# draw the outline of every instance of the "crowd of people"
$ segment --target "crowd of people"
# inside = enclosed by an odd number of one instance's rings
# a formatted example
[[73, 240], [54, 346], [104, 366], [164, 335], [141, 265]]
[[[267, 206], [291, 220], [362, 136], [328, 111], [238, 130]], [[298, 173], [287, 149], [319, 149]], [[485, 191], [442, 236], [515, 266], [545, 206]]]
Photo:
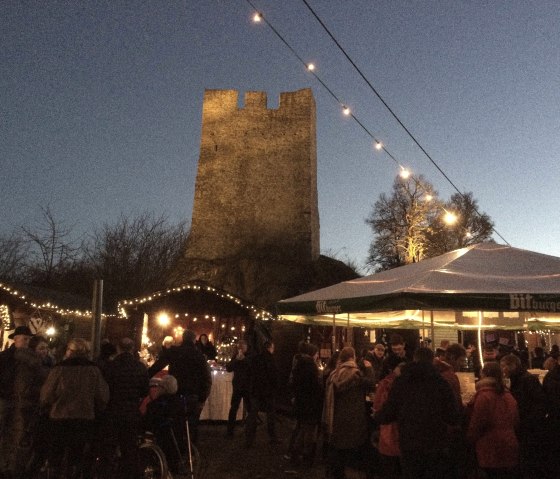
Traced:
[[[291, 382], [297, 423], [286, 457], [295, 465], [310, 466], [315, 456], [315, 446], [322, 434], [327, 468], [327, 478], [344, 479], [346, 466], [362, 469], [368, 478], [391, 479], [446, 478], [508, 478], [523, 479], [560, 477], [560, 452], [557, 437], [560, 427], [560, 368], [554, 347], [546, 360], [548, 372], [542, 385], [537, 376], [527, 372], [523, 354], [490, 346], [485, 348], [483, 365], [476, 359], [474, 347], [466, 348], [459, 344], [450, 344], [435, 353], [429, 348], [422, 346], [409, 355], [402, 337], [394, 334], [388, 346], [377, 344], [358, 358], [352, 348], [346, 347], [334, 356], [323, 370], [317, 362], [317, 349], [311, 345], [302, 343], [294, 359]], [[456, 373], [466, 368], [474, 370], [478, 379], [474, 398], [463, 404], [460, 381]]]
[[[289, 384], [296, 423], [284, 456], [294, 467], [309, 468], [319, 459], [325, 462], [327, 479], [343, 479], [348, 467], [362, 469], [368, 479], [448, 478], [452, 479], [505, 478], [523, 479], [560, 477], [560, 447], [556, 437], [560, 427], [560, 367], [555, 349], [543, 358], [542, 366], [548, 370], [543, 382], [527, 371], [524, 355], [485, 347], [481, 364], [472, 348], [452, 343], [436, 350], [421, 346], [411, 353], [400, 335], [393, 335], [388, 345], [376, 344], [358, 356], [351, 346], [335, 352], [325, 366], [319, 360], [317, 347], [302, 340], [292, 363]], [[92, 362], [88, 342], [78, 338], [69, 340], [63, 357], [56, 365], [49, 355], [48, 341], [20, 325], [9, 337], [14, 343], [0, 354], [0, 478], [30, 478], [47, 463], [50, 477], [87, 477], [95, 457], [109, 457], [117, 446], [120, 450], [120, 478], [140, 477], [137, 452], [138, 433], [150, 429], [165, 452], [172, 472], [181, 470], [185, 441], [185, 423], [192, 441], [197, 443], [199, 416], [211, 389], [212, 377], [208, 363], [216, 351], [206, 335], [197, 339], [192, 330], [185, 330], [179, 344], [164, 344], [155, 362], [148, 368], [137, 356], [133, 340], [123, 337], [116, 346], [104, 342], [99, 356]], [[276, 400], [279, 390], [279, 373], [274, 357], [274, 342], [266, 341], [260, 351], [252, 353], [246, 341], [241, 340], [226, 368], [233, 373], [233, 389], [225, 436], [233, 438], [241, 400], [247, 413], [244, 430], [245, 448], [254, 448], [260, 412], [266, 414], [266, 428], [271, 444], [280, 444], [276, 428]], [[478, 378], [475, 396], [465, 405], [457, 372], [466, 368], [474, 369]]]

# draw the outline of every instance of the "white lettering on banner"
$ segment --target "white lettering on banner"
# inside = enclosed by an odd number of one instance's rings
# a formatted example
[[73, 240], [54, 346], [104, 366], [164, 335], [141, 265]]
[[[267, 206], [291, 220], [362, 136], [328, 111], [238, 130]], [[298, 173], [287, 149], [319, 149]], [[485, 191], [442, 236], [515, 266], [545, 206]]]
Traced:
[[510, 294], [510, 310], [524, 310], [547, 311], [553, 312], [560, 311], [560, 302], [544, 300], [527, 293], [528, 294]]
[[316, 309], [318, 313], [340, 313], [341, 311], [341, 306], [339, 305], [328, 305], [328, 301], [317, 301], [316, 304]]

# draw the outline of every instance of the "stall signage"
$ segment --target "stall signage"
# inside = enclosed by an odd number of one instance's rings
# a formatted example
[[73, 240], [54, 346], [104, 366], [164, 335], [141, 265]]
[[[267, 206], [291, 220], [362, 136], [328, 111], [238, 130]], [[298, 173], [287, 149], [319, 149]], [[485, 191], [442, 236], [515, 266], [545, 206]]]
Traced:
[[340, 313], [341, 311], [341, 305], [331, 304], [330, 305], [328, 301], [317, 301], [316, 304], [316, 311], [319, 313]]
[[522, 310], [545, 311], [553, 312], [560, 311], [560, 302], [556, 296], [549, 297], [545, 296], [532, 295], [527, 293], [522, 294], [509, 294], [510, 302], [510, 310]]

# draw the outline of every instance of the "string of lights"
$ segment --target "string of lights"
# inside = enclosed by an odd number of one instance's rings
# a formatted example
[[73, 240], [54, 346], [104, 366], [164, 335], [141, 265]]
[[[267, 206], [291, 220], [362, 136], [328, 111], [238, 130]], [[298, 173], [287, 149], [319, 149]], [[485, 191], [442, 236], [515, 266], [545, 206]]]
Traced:
[[[321, 85], [341, 107], [344, 115], [352, 118], [373, 141], [374, 146], [376, 150], [384, 152], [400, 169], [399, 176], [404, 179], [410, 178], [411, 174], [387, 148], [383, 142], [375, 136], [351, 110], [316, 73], [316, 68], [315, 64], [306, 62], [263, 14], [250, 0], [246, 0], [247, 2], [255, 12], [252, 19], [256, 23], [264, 22], [271, 30], [303, 65], [307, 70]], [[460, 196], [465, 200], [465, 196], [458, 188], [450, 178], [436, 162], [399, 118], [377, 91], [329, 30], [324, 23], [313, 10], [306, 0], [302, 0], [303, 2], [330, 37], [373, 92], [427, 158], [437, 169], [445, 179]], [[457, 220], [456, 215], [444, 209], [447, 224], [453, 224]], [[498, 236], [508, 245], [510, 245], [508, 241], [497, 231], [495, 227], [492, 227], [493, 232]], [[483, 217], [483, 215], [473, 204], [473, 210], [479, 217]]]

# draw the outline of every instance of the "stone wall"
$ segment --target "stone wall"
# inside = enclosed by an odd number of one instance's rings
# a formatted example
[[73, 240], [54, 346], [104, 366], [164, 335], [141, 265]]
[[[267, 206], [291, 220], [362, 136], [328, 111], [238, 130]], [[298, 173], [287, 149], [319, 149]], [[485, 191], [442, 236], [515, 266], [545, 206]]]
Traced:
[[238, 92], [234, 90], [206, 90], [203, 103], [201, 145], [190, 234], [183, 258], [172, 281], [203, 280], [262, 305], [269, 304], [297, 290], [293, 285], [301, 282], [319, 256], [319, 221], [317, 191], [316, 122], [315, 102], [310, 88], [295, 92], [281, 93], [278, 109], [268, 109], [266, 92], [246, 92], [243, 108], [238, 106]]

